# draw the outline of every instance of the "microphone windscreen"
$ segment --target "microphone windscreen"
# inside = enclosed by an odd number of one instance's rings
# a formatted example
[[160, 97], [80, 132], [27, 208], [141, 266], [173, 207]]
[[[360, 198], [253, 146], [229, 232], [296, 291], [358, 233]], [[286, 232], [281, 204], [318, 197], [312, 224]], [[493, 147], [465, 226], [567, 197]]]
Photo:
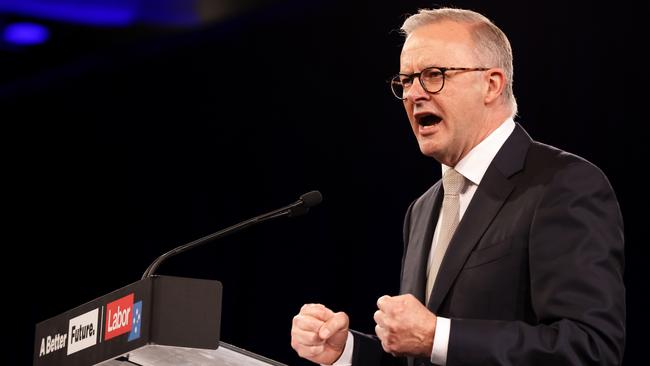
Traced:
[[318, 191], [310, 191], [310, 192], [303, 194], [300, 198], [304, 203], [303, 207], [308, 208], [315, 206], [321, 203], [322, 201], [322, 194]]

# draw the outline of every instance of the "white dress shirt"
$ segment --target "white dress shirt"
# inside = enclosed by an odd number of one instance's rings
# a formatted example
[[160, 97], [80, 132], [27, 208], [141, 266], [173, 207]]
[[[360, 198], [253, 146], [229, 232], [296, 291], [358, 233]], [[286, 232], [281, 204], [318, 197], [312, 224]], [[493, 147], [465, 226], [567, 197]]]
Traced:
[[[459, 220], [461, 220], [488, 167], [497, 153], [516, 127], [512, 118], [508, 118], [495, 130], [476, 146], [462, 159], [458, 162], [454, 168], [469, 181], [459, 196]], [[447, 357], [451, 320], [443, 317], [437, 317], [431, 360], [435, 365], [445, 365]], [[351, 366], [354, 343], [353, 335], [349, 333], [344, 352], [334, 365], [339, 366]], [[439, 230], [442, 220], [442, 213], [438, 218], [433, 237], [429, 260], [430, 265], [439, 234]], [[442, 175], [450, 168], [442, 163]]]

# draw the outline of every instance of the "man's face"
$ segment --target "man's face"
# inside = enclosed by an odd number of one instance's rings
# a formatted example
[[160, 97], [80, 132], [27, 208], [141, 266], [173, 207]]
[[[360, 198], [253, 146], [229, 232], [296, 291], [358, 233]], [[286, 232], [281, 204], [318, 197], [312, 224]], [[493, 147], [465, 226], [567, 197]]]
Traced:
[[[419, 80], [414, 80], [413, 85], [405, 94], [404, 106], [422, 153], [450, 166], [454, 166], [472, 148], [480, 142], [483, 122], [486, 118], [484, 99], [486, 84], [483, 72], [447, 71], [443, 89], [437, 94], [427, 93], [421, 86]], [[446, 21], [420, 27], [411, 33], [405, 41], [400, 58], [400, 73], [407, 74], [418, 72], [427, 67], [435, 66], [442, 67], [475, 67], [490, 66], [480, 64], [474, 51], [474, 43], [471, 39], [468, 26]]]

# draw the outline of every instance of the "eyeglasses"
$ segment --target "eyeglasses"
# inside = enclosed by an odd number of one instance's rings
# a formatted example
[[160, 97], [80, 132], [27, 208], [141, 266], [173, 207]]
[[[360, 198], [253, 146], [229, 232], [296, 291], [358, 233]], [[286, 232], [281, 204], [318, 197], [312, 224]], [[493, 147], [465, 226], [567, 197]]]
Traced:
[[416, 77], [419, 79], [420, 84], [425, 91], [431, 94], [439, 93], [443, 89], [445, 82], [445, 75], [447, 71], [482, 71], [489, 70], [489, 68], [470, 68], [448, 67], [428, 67], [417, 73], [407, 74], [399, 74], [394, 76], [389, 82], [393, 93], [398, 99], [402, 100], [406, 99], [404, 96], [409, 90], [413, 86], [413, 82]]

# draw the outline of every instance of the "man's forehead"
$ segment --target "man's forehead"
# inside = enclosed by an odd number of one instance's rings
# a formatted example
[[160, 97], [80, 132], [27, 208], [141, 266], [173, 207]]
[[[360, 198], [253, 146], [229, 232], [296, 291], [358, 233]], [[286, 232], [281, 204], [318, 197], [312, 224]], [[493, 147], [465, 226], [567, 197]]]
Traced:
[[400, 56], [400, 65], [407, 67], [446, 66], [451, 62], [462, 62], [468, 59], [473, 58], [474, 52], [466, 43], [450, 42], [444, 42], [442, 43], [437, 43], [421, 44], [403, 49]]
[[443, 21], [420, 26], [413, 30], [406, 39], [402, 50], [414, 49], [428, 46], [431, 47], [443, 45], [447, 43], [458, 44], [472, 44], [471, 29], [469, 24], [447, 21]]
[[474, 55], [473, 44], [467, 25], [449, 22], [442, 22], [423, 26], [413, 31], [406, 39], [400, 55], [400, 62], [403, 67], [421, 67], [446, 64], [453, 61], [462, 61]]

